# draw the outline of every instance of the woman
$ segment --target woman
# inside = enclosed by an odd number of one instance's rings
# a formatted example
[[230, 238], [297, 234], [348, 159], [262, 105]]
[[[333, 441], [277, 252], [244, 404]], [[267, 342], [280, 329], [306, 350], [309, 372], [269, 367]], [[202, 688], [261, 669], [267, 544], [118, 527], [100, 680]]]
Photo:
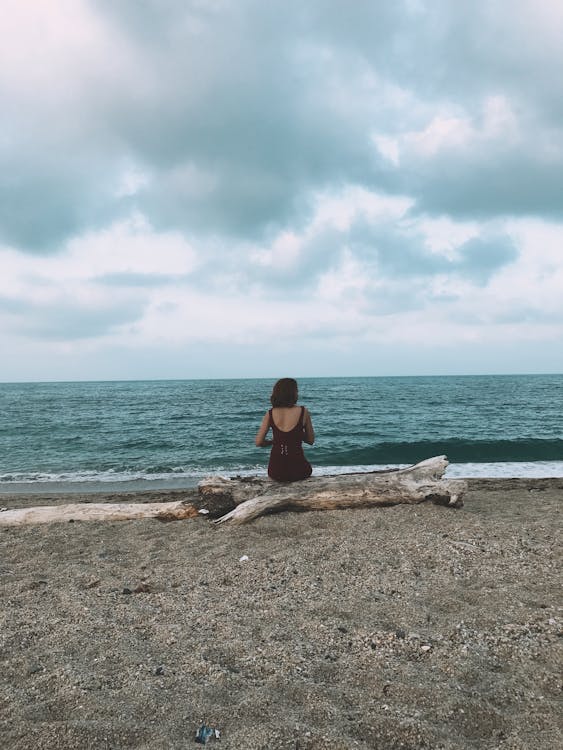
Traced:
[[[272, 447], [268, 468], [268, 475], [276, 481], [287, 482], [302, 480], [310, 476], [312, 472], [312, 467], [305, 457], [302, 447], [303, 440], [313, 446], [315, 437], [310, 414], [304, 406], [297, 406], [298, 394], [297, 382], [291, 378], [281, 378], [274, 386], [270, 400], [273, 407], [265, 414], [255, 439], [257, 447]], [[265, 439], [270, 427], [273, 433], [273, 440]]]

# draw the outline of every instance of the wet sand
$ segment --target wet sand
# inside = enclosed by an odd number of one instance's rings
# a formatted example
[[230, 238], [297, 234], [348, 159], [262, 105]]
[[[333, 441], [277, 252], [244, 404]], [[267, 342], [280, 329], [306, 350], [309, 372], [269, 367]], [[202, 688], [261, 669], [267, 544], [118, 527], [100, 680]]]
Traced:
[[[351, 748], [492, 748], [548, 750], [563, 746], [561, 713], [563, 613], [560, 540], [563, 479], [480, 480], [470, 480], [465, 506], [458, 510], [430, 505], [271, 515], [242, 527], [213, 527], [205, 517], [165, 524], [151, 519], [121, 522], [76, 522], [0, 529], [0, 747], [12, 750], [128, 748], [184, 750], [195, 745], [195, 732], [202, 722], [221, 731], [221, 740], [210, 740], [208, 747], [230, 749], [347, 750]], [[0, 505], [9, 508], [72, 502], [100, 502], [101, 496], [0, 496]], [[175, 491], [105, 496], [106, 501], [177, 500], [190, 492]]]

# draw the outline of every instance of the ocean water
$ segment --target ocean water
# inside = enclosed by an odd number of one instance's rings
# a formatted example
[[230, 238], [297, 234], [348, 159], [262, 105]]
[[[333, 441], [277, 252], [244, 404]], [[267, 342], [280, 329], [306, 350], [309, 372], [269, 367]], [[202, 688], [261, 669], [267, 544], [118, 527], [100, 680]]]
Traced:
[[[265, 474], [269, 451], [254, 447], [254, 436], [267, 407], [273, 379], [210, 380], [0, 384], [0, 492], [130, 489], [194, 486], [205, 475]], [[446, 454], [450, 461], [449, 476], [563, 476], [563, 375], [518, 376], [310, 378], [300, 380], [300, 402], [310, 407], [317, 436], [315, 446], [304, 448], [316, 474], [378, 469], [410, 464], [435, 455]]]

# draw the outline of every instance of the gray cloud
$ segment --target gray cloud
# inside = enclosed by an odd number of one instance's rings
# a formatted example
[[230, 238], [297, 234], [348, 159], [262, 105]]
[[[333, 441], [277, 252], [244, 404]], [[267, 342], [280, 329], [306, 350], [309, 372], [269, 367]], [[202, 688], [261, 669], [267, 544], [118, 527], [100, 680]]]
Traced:
[[[520, 151], [517, 145], [507, 153], [498, 143], [490, 144], [476, 152], [450, 153], [414, 163], [403, 174], [406, 192], [416, 197], [416, 203], [411, 213], [443, 214], [462, 219], [489, 219], [496, 216], [541, 216], [555, 220], [563, 218], [563, 136], [560, 141], [560, 147], [551, 160]], [[526, 145], [532, 151], [533, 142]], [[521, 149], [527, 144], [520, 144]]]
[[524, 305], [521, 307], [516, 307], [491, 316], [492, 322], [497, 323], [511, 325], [531, 324], [532, 325], [559, 325], [563, 324], [563, 311], [559, 311], [549, 312], [539, 307], [533, 307], [529, 305]]
[[[277, 251], [277, 263], [271, 266], [249, 261], [247, 254], [238, 250], [228, 254], [210, 253], [206, 260], [189, 278], [198, 288], [217, 291], [221, 289], [226, 279], [242, 293], [249, 290], [261, 290], [268, 299], [301, 299], [304, 293], [312, 293], [325, 273], [338, 270], [345, 257], [355, 259], [367, 284], [366, 295], [371, 298], [370, 308], [382, 313], [423, 307], [430, 303], [450, 303], [457, 298], [455, 294], [434, 294], [428, 284], [429, 279], [438, 275], [455, 281], [461, 279], [477, 286], [486, 286], [493, 277], [506, 266], [517, 261], [519, 253], [511, 238], [503, 234], [487, 232], [473, 238], [448, 253], [431, 251], [425, 237], [409, 225], [390, 221], [371, 222], [359, 218], [347, 229], [326, 228], [301, 244], [297, 256], [284, 265], [283, 248]], [[385, 283], [385, 291], [381, 287], [381, 282]]]
[[[561, 49], [530, 33], [521, 16], [491, 3], [411, 2], [342, 4], [339, 0], [274, 2], [212, 0], [151, 2], [92, 0], [91, 4], [136, 52], [140, 67], [134, 79], [116, 71], [115, 79], [86, 80], [71, 110], [51, 112], [34, 124], [32, 141], [23, 125], [33, 117], [33, 108], [22, 119], [16, 106], [6, 107], [10, 148], [3, 151], [0, 178], [0, 239], [27, 252], [54, 252], [69, 238], [139, 208], [156, 229], [178, 228], [193, 236], [265, 240], [282, 227], [301, 228], [310, 215], [313, 196], [319, 191], [355, 184], [385, 192], [411, 195], [416, 201], [414, 212], [485, 219], [495, 215], [563, 216], [563, 146], [561, 77], [553, 75], [563, 61]], [[511, 102], [523, 136], [512, 145], [491, 141], [472, 151], [411, 158], [397, 168], [379, 156], [370, 139], [373, 131], [394, 136], [406, 130], [424, 128], [438, 106], [478, 120], [485, 97], [503, 95]], [[126, 161], [147, 172], [149, 180], [134, 196], [118, 197], [115, 189]], [[409, 265], [408, 250], [394, 259], [381, 250], [381, 263]], [[71, 138], [63, 138], [57, 129], [63, 117], [74, 122]], [[433, 259], [417, 254], [412, 263], [431, 270]], [[536, 144], [549, 143], [550, 159]]]
[[455, 257], [431, 251], [423, 237], [413, 230], [386, 223], [374, 225], [362, 221], [356, 223], [350, 233], [350, 246], [356, 254], [371, 266], [374, 274], [388, 278], [412, 278], [433, 276], [439, 274], [463, 277], [478, 285], [485, 285], [497, 271], [518, 258], [518, 251], [511, 239], [505, 235], [483, 236], [472, 238], [457, 249]]
[[143, 312], [143, 304], [139, 302], [119, 302], [99, 308], [89, 307], [69, 302], [42, 304], [16, 302], [12, 304], [12, 300], [0, 300], [0, 309], [10, 314], [5, 329], [27, 337], [53, 341], [74, 340], [94, 338], [110, 333], [118, 326], [139, 320]]
[[[156, 174], [156, 182], [141, 197], [141, 206], [171, 224], [253, 235], [260, 228], [289, 219], [304, 192], [337, 180], [372, 180], [375, 157], [364, 122], [357, 122], [354, 111], [337, 108], [326, 83], [327, 69], [312, 51], [304, 62], [301, 47], [311, 43], [301, 11], [293, 15], [287, 7], [250, 2], [210, 4], [207, 8], [200, 3], [168, 3], [164, 12], [155, 23], [155, 34], [147, 35], [145, 25], [154, 21], [155, 5], [150, 2], [139, 16], [137, 3], [105, 4], [126, 34], [131, 35], [150, 61], [153, 75], [159, 84], [147, 97], [134, 102], [125, 99], [114, 118], [124, 140]], [[205, 184], [199, 193], [183, 178], [178, 166], [195, 168]], [[154, 48], [166, 41], [166, 54]]]
[[18, 314], [25, 313], [28, 309], [28, 305], [22, 300], [16, 298], [12, 298], [0, 296], [0, 312], [4, 312], [10, 314]]
[[0, 241], [34, 254], [52, 253], [60, 250], [64, 240], [83, 231], [100, 228], [119, 216], [129, 207], [127, 200], [115, 195], [116, 175], [108, 160], [115, 155], [101, 152], [98, 159], [93, 155], [82, 153], [81, 149], [89, 149], [88, 143], [70, 143], [59, 150], [39, 137], [34, 143], [25, 143], [19, 153], [0, 152], [1, 169], [0, 176]]
[[503, 236], [493, 238], [472, 238], [461, 246], [458, 251], [459, 255], [458, 259], [450, 264], [461, 274], [465, 276], [479, 285], [485, 285], [495, 273], [505, 266], [517, 260], [518, 252], [510, 238]]
[[152, 288], [185, 282], [191, 278], [191, 275], [183, 274], [151, 273], [116, 272], [97, 275], [92, 280], [102, 286], [113, 287]]

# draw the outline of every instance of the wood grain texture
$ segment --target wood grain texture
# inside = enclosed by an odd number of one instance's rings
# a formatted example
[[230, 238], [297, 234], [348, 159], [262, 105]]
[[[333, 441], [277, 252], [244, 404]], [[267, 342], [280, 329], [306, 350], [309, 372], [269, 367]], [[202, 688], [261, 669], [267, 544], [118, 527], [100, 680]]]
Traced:
[[197, 516], [199, 510], [193, 505], [178, 501], [159, 503], [96, 503], [41, 506], [18, 509], [7, 510], [0, 513], [0, 526], [17, 526], [58, 522], [85, 521], [107, 521], [132, 520], [146, 518], [154, 518], [162, 521], [175, 520], [180, 520]]
[[233, 508], [217, 519], [215, 523], [245, 523], [266, 513], [283, 510], [324, 510], [402, 504], [416, 504], [427, 501], [451, 507], [462, 507], [467, 485], [464, 480], [452, 480], [442, 478], [449, 462], [445, 456], [437, 456], [403, 469], [378, 472], [316, 477], [293, 483], [275, 483], [268, 479], [256, 479], [212, 477], [201, 482], [199, 486], [200, 495], [206, 502], [213, 516], [222, 508]]

